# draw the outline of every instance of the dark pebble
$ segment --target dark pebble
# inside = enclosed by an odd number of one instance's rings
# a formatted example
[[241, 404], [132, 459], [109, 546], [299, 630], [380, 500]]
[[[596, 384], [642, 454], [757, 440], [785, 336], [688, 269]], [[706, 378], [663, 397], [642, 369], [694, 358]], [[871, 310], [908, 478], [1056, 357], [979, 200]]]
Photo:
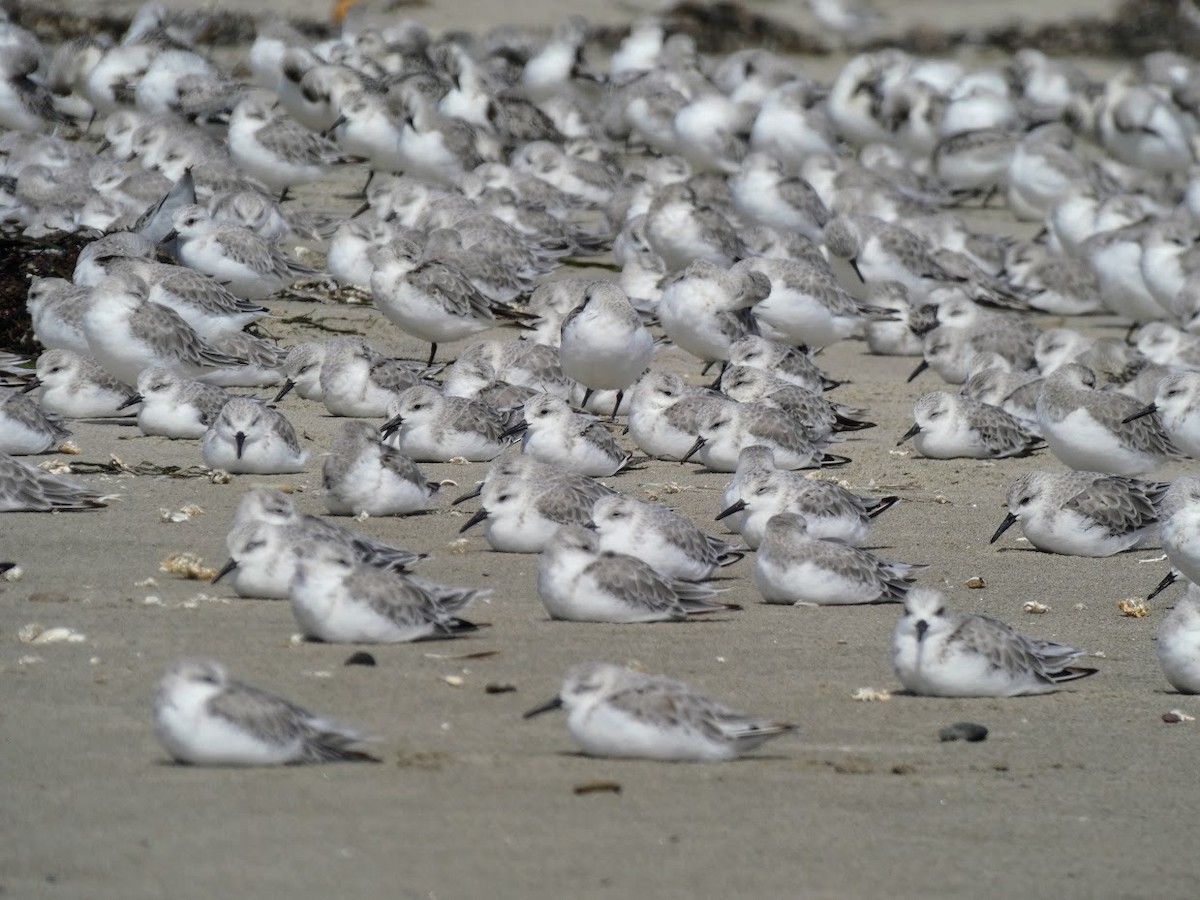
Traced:
[[517, 688], [513, 684], [499, 683], [487, 683], [484, 689], [487, 694], [498, 694], [516, 692]]
[[964, 740], [970, 742], [979, 742], [985, 740], [988, 734], [988, 730], [984, 725], [968, 722], [958, 722], [943, 728], [939, 732], [939, 737], [942, 742]]
[[371, 667], [376, 666], [376, 659], [370, 653], [359, 651], [347, 658], [344, 664], [346, 666], [367, 666]]

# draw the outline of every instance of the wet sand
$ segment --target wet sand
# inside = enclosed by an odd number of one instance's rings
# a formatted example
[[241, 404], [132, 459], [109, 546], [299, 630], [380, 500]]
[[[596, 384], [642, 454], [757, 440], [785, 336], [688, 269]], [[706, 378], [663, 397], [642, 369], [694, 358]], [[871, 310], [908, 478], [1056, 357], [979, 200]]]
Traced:
[[[320, 454], [339, 424], [319, 407], [290, 395], [281, 404], [313, 455], [305, 474], [236, 477], [228, 484], [150, 476], [80, 476], [121, 498], [97, 513], [0, 516], [0, 558], [18, 560], [25, 577], [0, 586], [0, 678], [5, 814], [0, 819], [0, 885], [10, 897], [142, 898], [241, 897], [557, 898], [694, 897], [1185, 897], [1195, 892], [1193, 820], [1200, 793], [1194, 778], [1198, 722], [1164, 725], [1161, 714], [1176, 708], [1200, 717], [1200, 701], [1172, 692], [1155, 663], [1153, 634], [1179, 588], [1156, 599], [1147, 618], [1124, 617], [1116, 601], [1146, 594], [1167, 570], [1150, 550], [1090, 561], [1037, 553], [1013, 530], [989, 547], [1011, 478], [1030, 468], [1060, 468], [1048, 454], [994, 463], [926, 460], [894, 444], [911, 422], [911, 402], [941, 385], [931, 373], [904, 384], [914, 360], [868, 356], [862, 342], [844, 342], [819, 357], [832, 377], [849, 379], [835, 398], [866, 407], [877, 428], [856, 434], [838, 449], [854, 461], [831, 474], [860, 489], [900, 495], [904, 501], [879, 519], [869, 545], [890, 558], [930, 564], [920, 583], [945, 586], [956, 609], [984, 612], [1029, 632], [1095, 650], [1100, 673], [1052, 696], [1009, 700], [939, 700], [894, 694], [887, 702], [855, 702], [856, 688], [899, 689], [890, 664], [890, 637], [899, 607], [795, 608], [762, 605], [752, 582], [752, 556], [726, 571], [727, 600], [745, 609], [680, 625], [610, 626], [549, 622], [533, 590], [536, 557], [492, 553], [477, 529], [460, 552], [458, 531], [477, 503], [451, 509], [448, 501], [483, 475], [485, 465], [423, 465], [431, 479], [453, 479], [431, 514], [357, 524], [372, 536], [433, 554], [419, 569], [427, 578], [492, 588], [495, 596], [468, 616], [492, 626], [461, 640], [372, 648], [376, 668], [343, 666], [355, 647], [290, 643], [297, 629], [286, 603], [236, 599], [228, 587], [178, 579], [157, 569], [170, 552], [190, 551], [219, 567], [232, 511], [247, 487], [288, 485], [302, 510], [319, 514]], [[575, 755], [560, 715], [521, 721], [521, 712], [552, 695], [569, 665], [586, 660], [633, 661], [697, 684], [733, 706], [795, 722], [800, 731], [739, 762], [716, 765], [597, 760]], [[381, 736], [373, 748], [383, 763], [265, 770], [201, 769], [172, 765], [154, 738], [149, 707], [163, 668], [182, 655], [218, 657], [239, 677]], [[656, 461], [606, 481], [626, 493], [666, 501], [714, 532], [725, 476]], [[145, 438], [129, 425], [76, 423], [77, 460], [192, 466], [201, 464], [198, 443]], [[268, 304], [285, 316], [309, 313], [328, 326], [358, 330], [385, 352], [417, 359], [425, 351], [365, 308], [290, 302]], [[87, 641], [37, 646], [20, 643], [16, 632], [31, 622], [77, 629]], [[938, 728], [961, 719], [985, 724], [991, 735], [981, 744], [939, 743]], [[698, 364], [676, 349], [657, 362], [700, 383]], [[268, 330], [287, 341], [326, 336], [308, 326], [275, 324]], [[301, 189], [301, 202], [352, 209], [321, 190]], [[160, 514], [194, 504], [204, 511], [185, 523], [166, 523]], [[1079, 327], [1116, 335], [1122, 323], [1101, 316]], [[575, 793], [597, 780], [616, 782], [620, 792]], [[447, 14], [441, 5], [413, 10], [418, 19]], [[1030, 599], [1051, 607], [1043, 616], [1021, 611]], [[1005, 216], [991, 213], [988, 228], [1013, 228]], [[963, 586], [974, 575], [985, 581], [982, 591]]]

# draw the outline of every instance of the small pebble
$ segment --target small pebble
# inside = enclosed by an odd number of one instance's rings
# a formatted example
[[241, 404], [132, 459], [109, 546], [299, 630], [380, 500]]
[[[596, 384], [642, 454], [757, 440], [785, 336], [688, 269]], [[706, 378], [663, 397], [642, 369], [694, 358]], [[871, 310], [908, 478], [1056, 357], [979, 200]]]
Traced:
[[988, 729], [984, 726], [969, 722], [958, 722], [943, 728], [939, 732], [939, 737], [942, 742], [962, 740], [969, 742], [979, 742], [985, 740], [988, 734]]
[[344, 664], [346, 666], [362, 666], [373, 667], [377, 664], [374, 656], [367, 652], [359, 651], [347, 658]]

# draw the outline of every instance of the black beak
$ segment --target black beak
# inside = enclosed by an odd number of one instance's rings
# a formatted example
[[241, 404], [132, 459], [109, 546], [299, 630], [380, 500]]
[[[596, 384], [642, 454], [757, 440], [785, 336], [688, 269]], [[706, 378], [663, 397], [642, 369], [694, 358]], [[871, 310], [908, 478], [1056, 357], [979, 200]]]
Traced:
[[178, 236], [178, 231], [175, 229], [171, 229], [159, 242], [159, 246], [165, 245], [176, 239]]
[[731, 515], [738, 513], [745, 509], [747, 505], [745, 501], [740, 499], [720, 512], [715, 518], [715, 521], [719, 521]]
[[238, 565], [236, 560], [231, 557], [210, 581], [210, 584], [214, 584], [220, 581], [225, 576], [234, 570]]
[[487, 509], [481, 508], [470, 518], [460, 530], [459, 533], [464, 533], [475, 525], [484, 520], [488, 517]]
[[380, 428], [380, 434], [385, 439], [395, 432], [402, 425], [403, 421], [402, 416], [397, 415], [384, 423]]
[[707, 442], [704, 437], [701, 436], [696, 438], [695, 442], [685, 455], [680, 460], [680, 464], [688, 462], [692, 456], [696, 454]]
[[274, 398], [272, 402], [278, 402], [284, 398], [295, 386], [296, 382], [288, 378], [285, 382]]
[[523, 421], [501, 432], [500, 436], [500, 440], [504, 440], [516, 434], [524, 432], [528, 427], [528, 423]]
[[352, 214], [350, 218], [356, 218], [367, 212], [371, 207], [370, 200], [366, 201]]
[[899, 446], [917, 434], [921, 431], [921, 425], [914, 423], [897, 442], [895, 446]]
[[1170, 586], [1179, 578], [1174, 569], [1163, 578], [1155, 588], [1147, 597], [1147, 601], [1153, 600], [1157, 595]]
[[483, 481], [476, 484], [474, 488], [461, 495], [452, 501], [450, 505], [454, 506], [466, 501], [480, 496], [482, 491]]
[[331, 134], [347, 121], [346, 116], [344, 115], [339, 115], [328, 128], [321, 132], [322, 137], [329, 138]]
[[524, 719], [529, 719], [547, 712], [561, 708], [563, 704], [561, 697], [556, 696], [551, 699], [525, 712], [522, 717]]
[[926, 620], [918, 620], [915, 627], [916, 627], [918, 643], [922, 641], [928, 629], [929, 625]]
[[916, 379], [920, 374], [926, 370], [929, 366], [928, 361], [922, 360], [908, 377], [905, 383], [910, 383]]
[[1132, 414], [1126, 417], [1122, 420], [1122, 424], [1125, 424], [1135, 420], [1157, 412], [1157, 407], [1155, 403], [1152, 403], [1147, 406]]
[[1002, 534], [1018, 521], [1017, 517], [1013, 513], [1009, 512], [1004, 519], [991, 538], [989, 543], [994, 543], [1000, 538]]
[[117, 408], [118, 411], [137, 404], [143, 402], [144, 398], [139, 394], [135, 394], [120, 404]]
[[242, 458], [244, 446], [246, 439], [246, 434], [243, 432], [237, 432], [235, 435], [236, 455], [238, 459]]
[[31, 392], [41, 386], [41, 380], [36, 376], [23, 386], [20, 392], [24, 394]]
[[858, 264], [857, 257], [854, 257], [849, 260], [849, 263], [855, 273], [861, 282], [865, 284], [865, 278], [863, 277]]

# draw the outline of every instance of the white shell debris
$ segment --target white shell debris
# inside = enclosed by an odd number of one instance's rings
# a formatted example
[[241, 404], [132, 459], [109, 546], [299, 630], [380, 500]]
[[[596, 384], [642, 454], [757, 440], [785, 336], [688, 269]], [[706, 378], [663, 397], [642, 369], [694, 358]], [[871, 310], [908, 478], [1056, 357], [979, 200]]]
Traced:
[[871, 687], [860, 687], [853, 692], [852, 697], [853, 701], [867, 702], [886, 702], [891, 700], [892, 696], [890, 692], [886, 690], [877, 690]]
[[1049, 605], [1041, 603], [1037, 601], [1028, 601], [1023, 604], [1022, 608], [1025, 613], [1032, 614], [1044, 614], [1050, 611], [1051, 607]]
[[86, 641], [86, 635], [64, 626], [60, 626], [48, 629], [39, 623], [29, 623], [18, 630], [18, 639], [23, 643], [38, 645], [57, 643], [80, 643]]

